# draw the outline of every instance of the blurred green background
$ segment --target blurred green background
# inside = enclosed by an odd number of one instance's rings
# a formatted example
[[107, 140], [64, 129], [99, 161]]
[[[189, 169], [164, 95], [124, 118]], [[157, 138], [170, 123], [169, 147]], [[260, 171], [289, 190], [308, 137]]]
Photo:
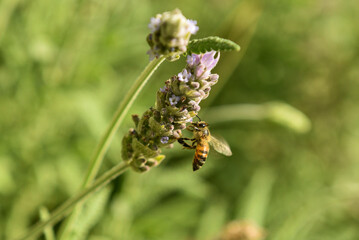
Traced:
[[[77, 192], [85, 175], [93, 151], [123, 96], [148, 62], [146, 38], [149, 19], [157, 13], [180, 8], [186, 17], [197, 20], [200, 30], [193, 38], [215, 35], [236, 41], [242, 48], [240, 53], [222, 53], [220, 62], [213, 72], [220, 74], [220, 82], [214, 87], [209, 98], [203, 101], [201, 117], [212, 125], [211, 133], [222, 136], [232, 145], [233, 157], [226, 158], [212, 152], [203, 168], [194, 174], [191, 169], [192, 151], [182, 150], [180, 146], [165, 151], [166, 159], [161, 165], [144, 174], [127, 172], [93, 197], [72, 235], [73, 239], [107, 240], [112, 239], [218, 239], [226, 225], [233, 221], [247, 221], [264, 229], [266, 239], [284, 240], [299, 239], [312, 240], [327, 239], [344, 240], [359, 239], [359, 113], [358, 109], [359, 59], [359, 2], [355, 0], [291, 0], [256, 1], [212, 0], [207, 1], [71, 0], [54, 1], [44, 0], [0, 0], [0, 239], [9, 239], [22, 233], [39, 220], [39, 209], [44, 206], [50, 211]], [[168, 78], [177, 73], [184, 67], [185, 61], [183, 57], [180, 61], [162, 64], [129, 113], [141, 114], [154, 103], [156, 92]], [[120, 138], [132, 125], [130, 114], [107, 155], [102, 172], [120, 161]], [[60, 223], [53, 230], [58, 231]]]

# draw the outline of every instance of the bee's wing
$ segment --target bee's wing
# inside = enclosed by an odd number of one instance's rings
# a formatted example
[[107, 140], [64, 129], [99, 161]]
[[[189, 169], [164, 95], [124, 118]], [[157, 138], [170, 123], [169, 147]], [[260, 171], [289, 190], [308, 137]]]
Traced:
[[223, 139], [220, 140], [216, 138], [211, 135], [211, 141], [210, 139], [209, 143], [213, 148], [213, 149], [219, 153], [220, 153], [226, 156], [231, 156], [232, 154], [231, 150], [227, 142]]

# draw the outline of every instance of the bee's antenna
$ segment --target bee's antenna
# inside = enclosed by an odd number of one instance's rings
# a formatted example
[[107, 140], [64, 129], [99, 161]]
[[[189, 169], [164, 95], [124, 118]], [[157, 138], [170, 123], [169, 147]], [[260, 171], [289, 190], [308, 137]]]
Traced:
[[198, 121], [202, 121], [198, 115], [195, 116], [200, 120]]

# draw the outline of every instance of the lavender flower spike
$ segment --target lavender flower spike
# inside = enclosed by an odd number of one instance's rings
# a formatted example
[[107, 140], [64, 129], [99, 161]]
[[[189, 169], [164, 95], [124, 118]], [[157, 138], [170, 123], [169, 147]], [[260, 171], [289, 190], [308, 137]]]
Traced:
[[137, 115], [132, 116], [135, 123], [135, 128], [130, 130], [126, 136], [122, 139], [122, 156], [124, 160], [129, 163], [134, 170], [141, 172], [147, 171], [152, 167], [157, 165], [164, 159], [164, 155], [160, 155], [162, 147], [172, 147], [173, 144], [182, 134], [181, 130], [185, 128], [187, 123], [191, 122], [193, 117], [197, 115], [200, 109], [199, 105], [202, 100], [208, 97], [212, 86], [218, 82], [218, 75], [210, 73], [219, 60], [219, 53], [212, 51], [204, 54], [193, 54], [187, 57], [187, 65], [182, 71], [165, 82], [165, 86], [158, 91], [155, 106], [147, 110], [140, 119]]
[[150, 61], [163, 55], [167, 57], [168, 60], [172, 61], [178, 59], [181, 54], [187, 51], [187, 47], [191, 34], [196, 34], [199, 28], [196, 26], [197, 22], [193, 20], [189, 20], [184, 17], [179, 9], [176, 9], [170, 12], [165, 12], [161, 14], [157, 14], [153, 19], [152, 17], [149, 26], [151, 32], [147, 37], [147, 41], [151, 49], [147, 52], [150, 57]]

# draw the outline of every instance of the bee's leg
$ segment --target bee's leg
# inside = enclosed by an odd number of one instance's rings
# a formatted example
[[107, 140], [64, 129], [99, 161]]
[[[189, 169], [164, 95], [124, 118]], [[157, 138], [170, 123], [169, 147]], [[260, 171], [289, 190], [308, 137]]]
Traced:
[[193, 132], [194, 130], [193, 126], [191, 125], [187, 127], [186, 130], [189, 130], [187, 131]]
[[197, 139], [193, 138], [192, 140], [191, 138], [192, 143], [192, 147], [193, 149], [196, 148], [197, 144]]
[[189, 140], [194, 141], [193, 139], [185, 138], [181, 138], [177, 139], [178, 142], [182, 145], [184, 146], [182, 147], [189, 149], [193, 149], [197, 147], [193, 146], [193, 142], [192, 145], [192, 146], [186, 143], [184, 140]]

